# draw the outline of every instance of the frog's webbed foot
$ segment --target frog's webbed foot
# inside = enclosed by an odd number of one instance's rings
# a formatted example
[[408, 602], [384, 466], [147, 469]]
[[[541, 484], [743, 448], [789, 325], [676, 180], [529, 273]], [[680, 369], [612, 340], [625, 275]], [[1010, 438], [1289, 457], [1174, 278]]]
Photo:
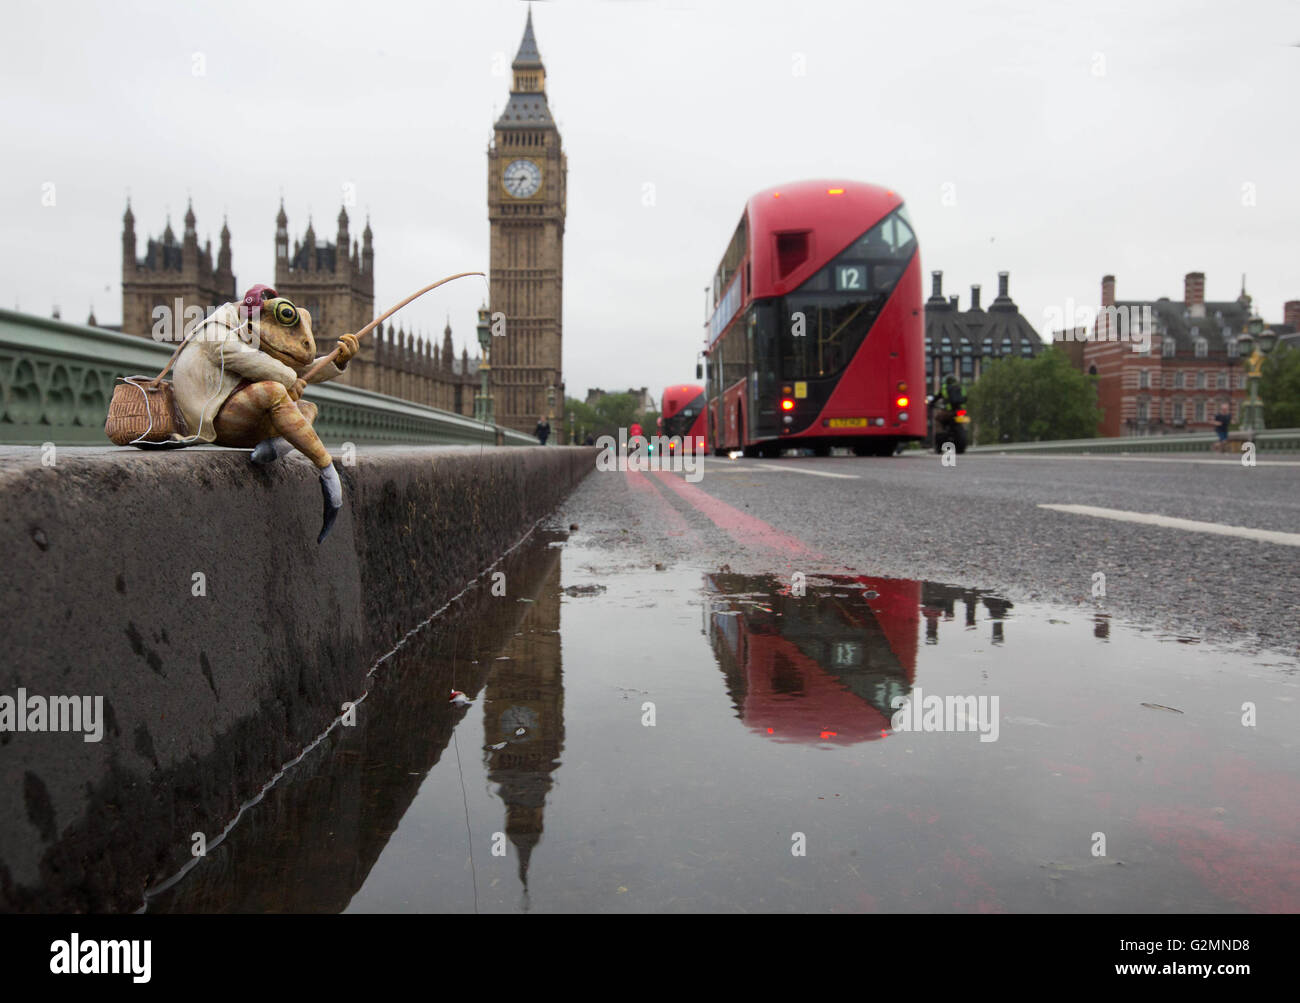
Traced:
[[276, 436], [261, 441], [252, 449], [251, 460], [254, 464], [265, 465], [272, 463], [282, 458], [294, 448], [283, 436]]
[[323, 498], [323, 521], [318, 540], [318, 544], [322, 542], [329, 533], [342, 506], [342, 486], [337, 470], [332, 464], [320, 469], [320, 480]]

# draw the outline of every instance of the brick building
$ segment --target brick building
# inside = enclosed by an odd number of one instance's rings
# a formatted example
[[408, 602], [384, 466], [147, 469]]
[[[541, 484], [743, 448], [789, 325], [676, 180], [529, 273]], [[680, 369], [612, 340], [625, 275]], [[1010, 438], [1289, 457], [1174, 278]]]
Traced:
[[925, 303], [926, 361], [926, 380], [931, 392], [937, 392], [945, 376], [954, 372], [964, 384], [977, 380], [984, 366], [998, 358], [1036, 356], [1044, 347], [1037, 334], [1009, 295], [1009, 272], [998, 272], [999, 294], [985, 310], [981, 305], [981, 286], [972, 284], [970, 306], [965, 312], [959, 308], [959, 297], [955, 295], [945, 298], [942, 291], [942, 271], [933, 271], [932, 276], [932, 293]]
[[[1221, 403], [1228, 403], [1234, 421], [1238, 420], [1246, 380], [1235, 342], [1252, 316], [1251, 297], [1243, 290], [1232, 301], [1206, 301], [1204, 273], [1192, 272], [1185, 276], [1182, 300], [1116, 300], [1114, 275], [1102, 277], [1101, 308], [1094, 323], [1092, 340], [1083, 344], [1082, 368], [1097, 377], [1098, 397], [1103, 413], [1101, 436], [1127, 436], [1211, 431]], [[1300, 300], [1287, 303], [1284, 323], [1268, 325], [1279, 334], [1294, 332], [1300, 319]]]

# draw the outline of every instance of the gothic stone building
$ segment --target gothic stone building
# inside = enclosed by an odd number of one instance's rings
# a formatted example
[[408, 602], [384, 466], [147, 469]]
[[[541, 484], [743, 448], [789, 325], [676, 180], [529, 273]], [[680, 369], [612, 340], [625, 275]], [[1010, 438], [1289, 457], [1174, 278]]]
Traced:
[[[287, 215], [282, 201], [276, 219], [274, 286], [277, 292], [310, 312], [318, 350], [323, 354], [335, 348], [339, 335], [357, 331], [374, 317], [374, 260], [373, 235], [368, 219], [362, 235], [362, 244], [349, 240], [349, 221], [345, 207], [338, 214], [336, 239], [333, 243], [318, 239], [310, 217], [303, 239], [295, 240], [290, 254]], [[368, 337], [361, 340], [360, 350], [338, 382], [373, 390], [379, 381], [375, 372], [377, 342]]]
[[547, 103], [544, 68], [534, 36], [530, 10], [521, 44], [512, 65], [513, 80], [507, 105], [495, 125], [493, 142], [488, 150], [488, 211], [490, 226], [490, 280], [491, 310], [505, 315], [506, 334], [494, 339], [491, 358], [493, 391], [498, 424], [531, 433], [539, 416], [547, 415], [554, 427], [563, 428], [564, 385], [562, 371], [562, 257], [566, 207], [566, 160], [559, 133]]
[[[274, 288], [312, 314], [314, 335], [321, 354], [332, 350], [340, 334], [357, 331], [374, 317], [374, 259], [373, 236], [368, 220], [360, 243], [349, 238], [347, 213], [340, 210], [335, 242], [319, 241], [310, 220], [304, 238], [295, 241], [290, 255], [287, 216], [282, 202], [276, 219]], [[202, 308], [203, 313], [240, 296], [231, 267], [230, 232], [224, 224], [216, 266], [212, 265], [210, 246], [199, 249], [192, 208], [187, 211], [185, 236], [177, 245], [169, 223], [160, 240], [149, 239], [144, 260], [137, 260], [133, 213], [128, 205], [123, 221], [123, 332], [151, 337], [153, 310], [160, 305]], [[337, 382], [472, 417], [479, 362], [463, 350], [457, 359], [449, 319], [440, 346], [390, 321], [362, 339], [360, 351]]]
[[186, 325], [206, 316], [215, 307], [236, 298], [236, 282], [231, 263], [230, 232], [224, 221], [220, 236], [220, 245], [214, 267], [210, 239], [200, 249], [192, 205], [186, 207], [184, 237], [177, 243], [169, 218], [161, 238], [148, 238], [144, 258], [138, 259], [134, 216], [129, 201], [123, 218], [122, 249], [122, 332], [152, 338], [156, 326], [163, 318], [162, 314], [155, 315], [155, 308], [165, 306], [169, 311], [165, 329], [159, 328], [160, 340], [178, 340], [183, 337]]

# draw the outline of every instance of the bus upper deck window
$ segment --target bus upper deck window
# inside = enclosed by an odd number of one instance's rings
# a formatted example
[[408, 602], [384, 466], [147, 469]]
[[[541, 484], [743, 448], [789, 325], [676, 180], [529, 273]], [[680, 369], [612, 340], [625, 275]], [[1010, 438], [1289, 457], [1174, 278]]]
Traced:
[[807, 260], [809, 252], [809, 231], [781, 233], [776, 235], [778, 276], [783, 278], [795, 270]]

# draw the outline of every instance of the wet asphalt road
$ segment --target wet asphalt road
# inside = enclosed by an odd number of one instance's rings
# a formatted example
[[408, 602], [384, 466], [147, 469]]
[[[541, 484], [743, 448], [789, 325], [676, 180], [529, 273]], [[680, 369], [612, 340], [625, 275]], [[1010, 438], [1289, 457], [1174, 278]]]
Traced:
[[[1179, 583], [1156, 583], [1160, 574], [1214, 579], [1216, 564], [1240, 549], [1266, 550], [1270, 565], [1242, 577], [1274, 611], [1276, 634], [1294, 648], [1294, 622], [1262, 576], [1282, 584], [1293, 548], [1083, 519], [1037, 509], [1038, 501], [1090, 503], [1194, 517], [1197, 510], [1157, 507], [1163, 492], [1195, 491], [1202, 499], [1252, 484], [1262, 521], [1268, 489], [1285, 511], [1287, 466], [1244, 472], [1171, 464], [972, 458], [953, 470], [921, 458], [710, 462], [698, 485], [670, 472], [595, 472], [548, 521], [494, 565], [504, 589], [488, 588], [485, 574], [376, 668], [353, 725], [332, 729], [250, 807], [197, 865], [149, 893], [150, 912], [1060, 912], [1295, 913], [1300, 896], [1296, 867], [1300, 666], [1295, 661], [1172, 636], [1150, 627], [1186, 615]], [[1108, 598], [1091, 599], [1092, 573], [1108, 574]], [[1138, 592], [1127, 619], [1114, 595]], [[948, 527], [938, 542], [923, 528], [932, 522]], [[464, 690], [468, 705], [448, 703], [450, 690]]]
[[[750, 573], [839, 570], [872, 575], [924, 579], [995, 591], [1011, 599], [1031, 599], [1092, 608], [1142, 626], [1295, 655], [1300, 644], [1299, 547], [1045, 511], [1039, 504], [1080, 504], [1284, 532], [1300, 530], [1300, 462], [1289, 456], [1247, 468], [1232, 459], [964, 456], [948, 468], [935, 456], [926, 454], [887, 458], [704, 459], [702, 478], [692, 486], [679, 474], [597, 472], [586, 479], [556, 518], [579, 523], [622, 544], [641, 547], [641, 561], [684, 559]], [[700, 510], [698, 492], [725, 504], [711, 516]], [[767, 539], [763, 525], [744, 522], [747, 515], [793, 539]], [[1105, 598], [1093, 598], [1094, 574], [1105, 574]]]

